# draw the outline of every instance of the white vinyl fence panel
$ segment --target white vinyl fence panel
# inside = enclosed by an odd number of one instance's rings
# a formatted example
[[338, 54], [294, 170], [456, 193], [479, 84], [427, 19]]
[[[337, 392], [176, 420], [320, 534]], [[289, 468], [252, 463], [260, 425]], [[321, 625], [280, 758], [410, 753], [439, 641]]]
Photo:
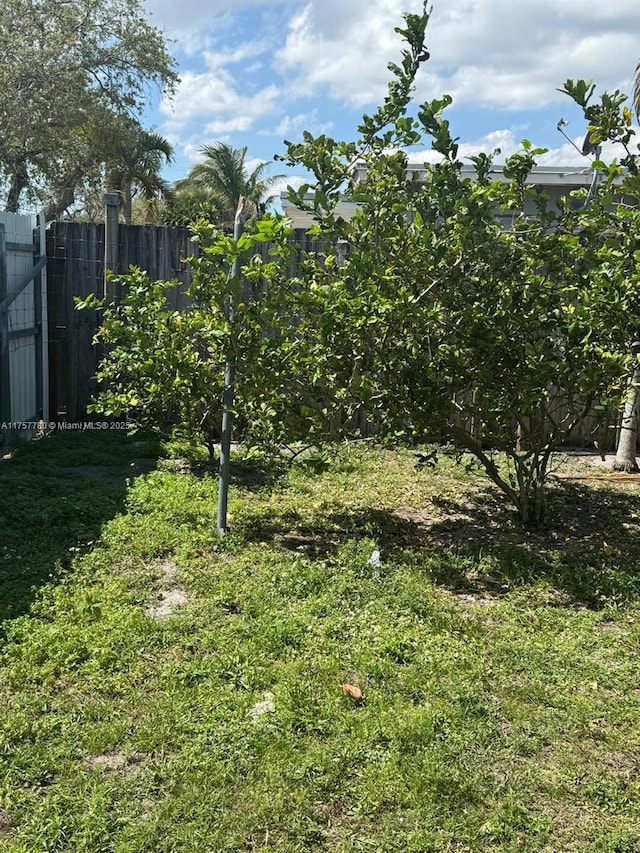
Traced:
[[0, 212], [0, 430], [5, 440], [14, 432], [27, 431], [26, 426], [42, 419], [48, 420], [48, 369], [46, 303], [46, 271], [44, 218]]

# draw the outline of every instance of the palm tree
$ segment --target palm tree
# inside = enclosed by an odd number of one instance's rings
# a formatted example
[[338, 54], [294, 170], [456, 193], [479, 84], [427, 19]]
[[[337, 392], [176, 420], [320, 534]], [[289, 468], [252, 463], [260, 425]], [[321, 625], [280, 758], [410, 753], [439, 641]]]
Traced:
[[124, 219], [126, 224], [132, 224], [132, 204], [134, 197], [139, 197], [148, 202], [148, 213], [151, 214], [158, 199], [171, 197], [171, 185], [160, 176], [162, 166], [173, 161], [173, 148], [169, 142], [159, 134], [136, 127], [121, 135], [114, 145], [114, 150], [107, 164], [106, 185], [108, 189], [120, 192]]
[[186, 177], [175, 185], [176, 199], [179, 203], [181, 197], [188, 199], [192, 205], [196, 199], [212, 209], [219, 208], [219, 224], [226, 228], [232, 227], [240, 196], [243, 196], [255, 204], [258, 211], [263, 212], [274, 197], [267, 194], [277, 181], [285, 177], [281, 175], [266, 175], [270, 165], [266, 162], [260, 163], [252, 172], [247, 172], [246, 161], [247, 146], [238, 149], [221, 142], [210, 145], [204, 145], [199, 149], [204, 159], [190, 170]]
[[224, 205], [217, 195], [203, 187], [190, 184], [185, 179], [176, 183], [172, 196], [167, 201], [162, 213], [162, 219], [165, 225], [186, 227], [199, 219], [205, 219], [213, 223], [221, 223], [225, 217]]
[[633, 98], [636, 114], [640, 121], [640, 61], [635, 70], [635, 74], [634, 89]]

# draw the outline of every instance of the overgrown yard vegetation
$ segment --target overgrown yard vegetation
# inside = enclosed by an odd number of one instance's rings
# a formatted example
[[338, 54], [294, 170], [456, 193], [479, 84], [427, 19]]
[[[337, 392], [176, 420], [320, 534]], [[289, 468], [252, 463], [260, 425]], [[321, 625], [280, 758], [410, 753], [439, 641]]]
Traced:
[[[601, 851], [627, 853], [640, 849], [640, 703], [638, 533], [640, 500], [634, 480], [559, 480], [550, 490], [548, 531], [524, 533], [477, 470], [442, 458], [435, 467], [416, 468], [414, 455], [358, 443], [328, 458], [303, 456], [292, 468], [236, 463], [229, 537], [215, 534], [216, 481], [206, 467], [159, 459], [157, 469], [129, 480], [158, 449], [136, 437], [64, 434], [32, 444], [0, 464], [0, 549], [4, 626], [0, 680], [0, 848], [14, 853], [37, 851], [332, 851]], [[344, 694], [344, 684], [361, 689], [362, 701]], [[587, 470], [573, 462], [564, 471]]]
[[[595, 158], [591, 184], [556, 200], [531, 178], [538, 158], [546, 152], [525, 138], [521, 150], [506, 158], [498, 181], [492, 159], [499, 151], [472, 156], [473, 177], [464, 172], [459, 143], [444, 112], [453, 100], [448, 95], [413, 104], [416, 75], [429, 57], [425, 39], [430, 13], [425, 2], [422, 14], [404, 15], [402, 64], [389, 63], [391, 78], [383, 104], [360, 124], [352, 142], [304, 132], [302, 142], [286, 142], [286, 164], [309, 173], [311, 182], [289, 192], [289, 200], [314, 218], [308, 234], [320, 241], [324, 251], [297, 251], [286, 219], [268, 216], [250, 222], [241, 234], [246, 208], [240, 203], [233, 237], [203, 218], [192, 225], [199, 252], [190, 258], [189, 310], [180, 314], [167, 308], [165, 290], [178, 282], [153, 282], [139, 268], [116, 280], [117, 298], [107, 303], [91, 294], [77, 306], [103, 311], [98, 335], [107, 353], [96, 376], [102, 388], [92, 410], [204, 442], [212, 452], [220, 436], [221, 408], [233, 405], [237, 439], [262, 451], [301, 441], [315, 444], [374, 435], [388, 444], [451, 441], [473, 455], [525, 524], [544, 524], [549, 463], [555, 451], [578, 437], [590, 442], [624, 411], [617, 465], [626, 472], [637, 471], [636, 451], [640, 344], [640, 250], [640, 159], [625, 95], [618, 91], [594, 98], [595, 85], [568, 79], [562, 90], [582, 109], [587, 125], [586, 147], [597, 153], [604, 141], [615, 143], [624, 156], [608, 164]], [[408, 151], [429, 143], [431, 159], [414, 171]], [[357, 206], [349, 222], [337, 213], [343, 195]], [[508, 476], [493, 457], [497, 448], [510, 462]]]
[[[217, 483], [213, 461], [133, 435], [71, 432], [34, 442], [0, 464], [0, 848], [11, 852], [214, 853], [218, 851], [494, 853], [640, 853], [639, 482], [567, 457], [552, 477], [554, 454], [595, 411], [602, 418], [628, 404], [622, 430], [633, 432], [637, 393], [640, 254], [637, 247], [640, 158], [630, 150], [632, 117], [619, 91], [592, 101], [593, 86], [568, 80], [563, 89], [584, 110], [589, 145], [615, 141], [626, 151], [621, 163], [594, 161], [593, 187], [555, 205], [529, 178], [541, 150], [528, 141], [504, 163], [505, 183], [491, 180], [492, 156], [475, 156], [475, 178], [466, 178], [445, 111], [449, 96], [411, 106], [415, 76], [427, 58], [424, 13], [405, 15], [404, 48], [382, 107], [363, 119], [353, 143], [310, 135], [287, 147], [286, 162], [307, 169], [314, 181], [289, 195], [318, 220], [309, 233], [336, 248], [335, 254], [302, 254], [290, 279], [294, 248], [282, 217], [264, 217], [231, 237], [204, 220], [194, 226], [201, 252], [192, 258], [191, 308], [182, 314], [166, 309], [164, 284], [133, 268], [121, 301], [107, 306], [90, 297], [78, 306], [104, 309], [100, 334], [107, 353], [97, 378], [104, 384], [96, 409], [207, 446], [212, 460], [218, 442], [221, 402], [236, 415], [237, 437], [249, 451], [234, 458], [229, 535], [216, 515]], [[406, 151], [424, 137], [440, 159], [412, 175]], [[346, 185], [359, 209], [348, 224], [335, 211]], [[288, 467], [280, 448], [298, 449], [300, 439], [332, 451], [306, 449]], [[636, 470], [634, 432], [626, 467]], [[428, 438], [446, 445], [416, 452]], [[458, 465], [445, 451], [455, 440]]]

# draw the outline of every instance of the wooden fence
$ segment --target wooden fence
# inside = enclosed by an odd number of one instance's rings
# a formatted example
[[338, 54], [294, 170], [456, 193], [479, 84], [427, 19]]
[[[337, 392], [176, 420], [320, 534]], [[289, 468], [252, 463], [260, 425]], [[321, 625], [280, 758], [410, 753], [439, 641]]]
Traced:
[[[104, 296], [105, 248], [105, 225], [86, 223], [59, 222], [51, 224], [47, 233], [47, 268], [50, 341], [50, 416], [53, 421], [77, 422], [86, 419], [86, 408], [98, 389], [94, 377], [102, 355], [101, 347], [93, 343], [98, 324], [96, 312], [88, 309], [81, 311], [75, 309], [75, 296], [83, 299], [92, 294], [100, 297]], [[199, 247], [191, 241], [191, 232], [185, 228], [152, 226], [118, 225], [117, 261], [114, 271], [124, 275], [132, 265], [145, 269], [152, 280], [179, 280], [182, 286], [168, 290], [168, 307], [172, 310], [184, 310], [188, 305], [187, 289], [191, 281], [191, 269], [184, 259], [197, 253]], [[322, 251], [323, 244], [312, 241], [304, 230], [297, 230], [293, 238], [303, 251]], [[297, 268], [297, 256], [293, 257], [290, 272], [293, 276]], [[268, 246], [263, 245], [260, 250], [266, 254]]]

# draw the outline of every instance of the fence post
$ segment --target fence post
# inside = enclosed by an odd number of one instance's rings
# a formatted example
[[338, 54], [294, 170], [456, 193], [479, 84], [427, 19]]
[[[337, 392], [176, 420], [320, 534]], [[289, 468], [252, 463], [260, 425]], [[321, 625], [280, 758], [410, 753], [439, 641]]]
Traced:
[[114, 296], [113, 289], [108, 278], [108, 272], [118, 273], [119, 267], [119, 192], [106, 192], [103, 197], [105, 209], [105, 253], [104, 276], [104, 296], [108, 302], [112, 301], [110, 297]]
[[[34, 281], [34, 300], [36, 315], [35, 320], [39, 333], [36, 339], [36, 354], [37, 362], [36, 366], [37, 384], [37, 406], [41, 418], [45, 423], [49, 423], [49, 345], [48, 322], [47, 283], [47, 264], [43, 268]], [[47, 256], [46, 247], [46, 219], [43, 211], [37, 215], [36, 226], [37, 236], [34, 247], [34, 254], [38, 260]]]

